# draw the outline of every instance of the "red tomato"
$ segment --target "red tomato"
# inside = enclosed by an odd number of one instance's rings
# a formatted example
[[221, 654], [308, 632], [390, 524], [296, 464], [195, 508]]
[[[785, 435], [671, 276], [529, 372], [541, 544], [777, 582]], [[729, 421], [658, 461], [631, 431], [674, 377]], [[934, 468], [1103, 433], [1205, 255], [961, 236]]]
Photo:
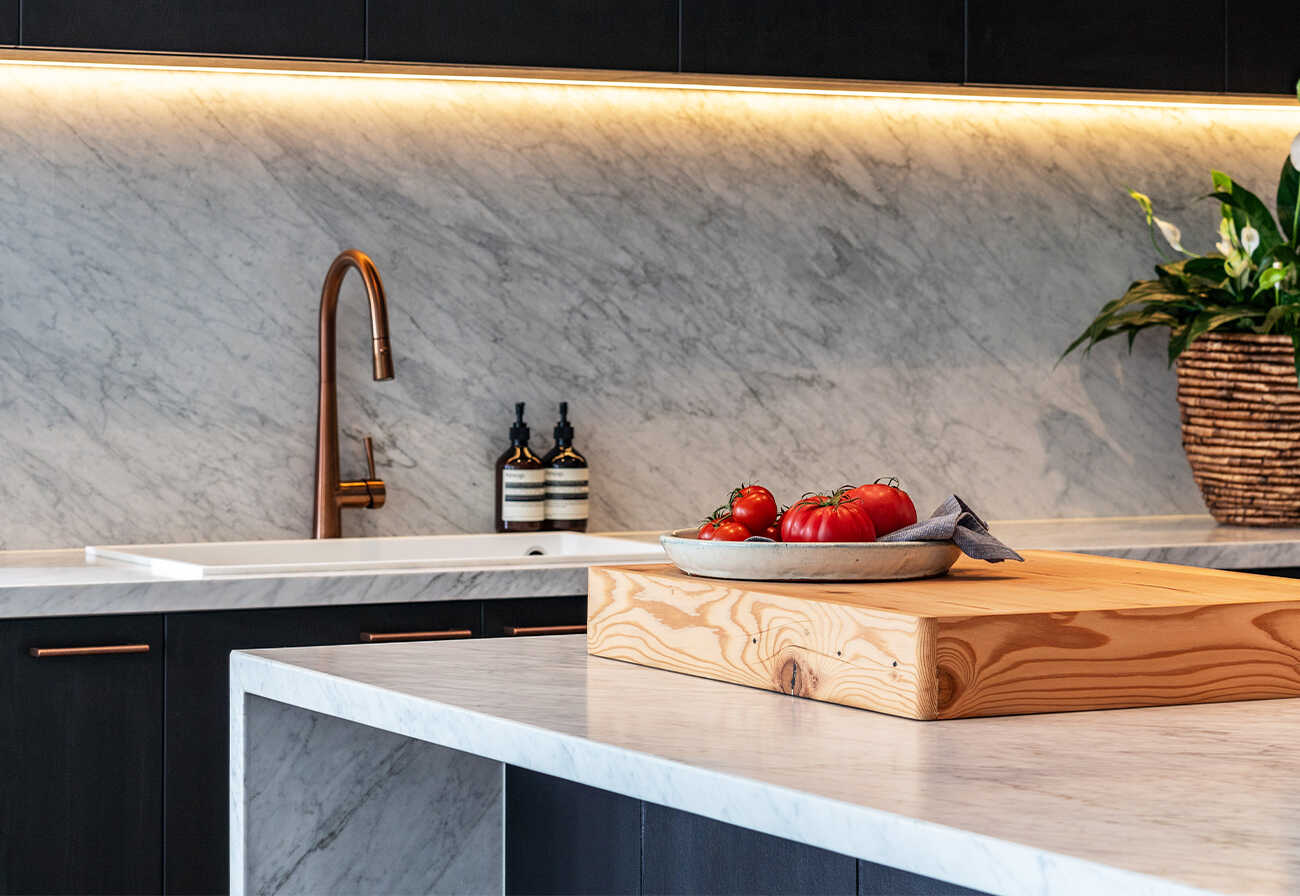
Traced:
[[898, 479], [890, 479], [886, 481], [878, 480], [874, 483], [859, 486], [848, 491], [849, 495], [860, 501], [873, 522], [877, 535], [881, 536], [916, 523], [917, 517], [915, 507], [909, 495], [904, 491], [897, 487]]
[[715, 510], [701, 525], [696, 535], [699, 540], [742, 541], [752, 536], [750, 530], [733, 519], [726, 507], [722, 506]]
[[761, 531], [753, 533], [776, 541], [781, 541], [781, 530], [783, 518], [783, 513], [779, 513], [775, 520], [769, 525]]
[[759, 533], [773, 524], [779, 514], [777, 504], [771, 492], [760, 485], [742, 485], [732, 491], [729, 502], [732, 518], [755, 533]]
[[752, 533], [749, 529], [729, 517], [717, 525], [712, 540], [723, 541], [744, 541], [751, 537]]
[[782, 540], [788, 542], [870, 542], [876, 539], [875, 527], [861, 503], [841, 490], [830, 495], [817, 495], [804, 497], [786, 512], [783, 519], [781, 532]]

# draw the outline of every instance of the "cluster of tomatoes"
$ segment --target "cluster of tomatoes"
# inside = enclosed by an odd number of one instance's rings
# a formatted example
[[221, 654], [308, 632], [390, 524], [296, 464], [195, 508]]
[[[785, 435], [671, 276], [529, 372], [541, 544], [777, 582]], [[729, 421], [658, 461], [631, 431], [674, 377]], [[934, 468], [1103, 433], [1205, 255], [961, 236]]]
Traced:
[[787, 508], [780, 509], [771, 491], [759, 485], [743, 485], [733, 490], [727, 502], [712, 513], [699, 528], [697, 535], [700, 540], [743, 541], [755, 536], [788, 542], [871, 542], [884, 535], [915, 523], [917, 519], [915, 507], [909, 495], [899, 487], [895, 478], [858, 486], [844, 486], [829, 493], [807, 494]]

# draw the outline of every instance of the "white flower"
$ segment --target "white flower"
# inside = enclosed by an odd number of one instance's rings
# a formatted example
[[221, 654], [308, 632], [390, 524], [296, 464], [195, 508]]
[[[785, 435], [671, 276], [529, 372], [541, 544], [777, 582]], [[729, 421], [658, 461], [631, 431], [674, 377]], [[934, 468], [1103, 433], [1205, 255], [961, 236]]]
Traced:
[[1216, 247], [1224, 257], [1231, 255], [1235, 247], [1235, 233], [1231, 221], [1225, 217], [1220, 220], [1219, 232], [1220, 239], [1216, 245]]
[[1249, 269], [1250, 261], [1246, 255], [1238, 252], [1234, 252], [1225, 260], [1225, 267], [1231, 277], [1239, 277]]
[[1290, 155], [1293, 166], [1300, 170], [1300, 134], [1298, 134], [1291, 144]]
[[1170, 246], [1180, 252], [1186, 252], [1181, 245], [1181, 231], [1176, 225], [1158, 218], [1154, 218], [1155, 223]]
[[1248, 225], [1241, 231], [1241, 240], [1242, 246], [1247, 256], [1253, 255], [1260, 243], [1260, 236], [1257, 230]]

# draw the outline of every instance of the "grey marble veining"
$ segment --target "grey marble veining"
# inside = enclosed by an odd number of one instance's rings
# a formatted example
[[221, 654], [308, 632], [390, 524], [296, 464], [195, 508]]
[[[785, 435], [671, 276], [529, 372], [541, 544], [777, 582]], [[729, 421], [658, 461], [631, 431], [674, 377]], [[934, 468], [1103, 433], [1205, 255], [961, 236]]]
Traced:
[[231, 877], [234, 893], [265, 894], [379, 893], [390, 894], [500, 894], [503, 888], [503, 766], [499, 763], [256, 697], [245, 699], [240, 741], [232, 744], [235, 772], [243, 783], [242, 826], [232, 828], [232, 838], [240, 839], [243, 862]]
[[994, 518], [1200, 512], [1200, 501], [1180, 451], [1173, 385], [1159, 338], [1140, 339], [1134, 359], [1108, 343], [1087, 362], [1053, 363], [1098, 305], [1149, 269], [1151, 249], [1125, 186], [1145, 189], [1196, 246], [1209, 241], [1216, 210], [1193, 199], [1206, 191], [1209, 167], [1224, 168], [1268, 195], [1300, 111], [1136, 109], [522, 85], [449, 84], [167, 72], [7, 68], [0, 78], [0, 364], [0, 547], [284, 537], [305, 534], [310, 518], [317, 297], [325, 266], [341, 247], [373, 253], [390, 293], [396, 381], [369, 382], [364, 302], [354, 282], [343, 295], [340, 367], [344, 473], [362, 470], [360, 436], [373, 433], [390, 499], [380, 512], [345, 515], [352, 535], [482, 531], [491, 525], [491, 465], [505, 438], [510, 402], [527, 399], [535, 435], [546, 446], [557, 400], [569, 399], [580, 446], [592, 458], [594, 528], [672, 528], [699, 518], [741, 478], [763, 478], [787, 499], [813, 487], [898, 474], [927, 509], [953, 490]]
[[1300, 883], [1300, 811], [1293, 796], [1300, 762], [1290, 745], [1300, 717], [1300, 699], [931, 722], [914, 721], [587, 656], [581, 637], [552, 637], [507, 644], [497, 641], [313, 648], [240, 652], [232, 655], [232, 708], [248, 692], [342, 719], [993, 893], [1020, 894], [1286, 894]]

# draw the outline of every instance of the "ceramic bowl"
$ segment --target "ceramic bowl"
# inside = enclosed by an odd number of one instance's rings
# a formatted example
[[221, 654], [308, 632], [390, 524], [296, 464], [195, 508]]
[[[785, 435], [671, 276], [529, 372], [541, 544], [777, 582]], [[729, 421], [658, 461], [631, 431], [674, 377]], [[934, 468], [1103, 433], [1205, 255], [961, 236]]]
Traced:
[[960, 556], [960, 551], [952, 542], [790, 543], [749, 541], [739, 542], [700, 541], [693, 527], [660, 536], [660, 540], [671, 562], [686, 573], [706, 577], [755, 581], [882, 581], [924, 578], [945, 574]]

